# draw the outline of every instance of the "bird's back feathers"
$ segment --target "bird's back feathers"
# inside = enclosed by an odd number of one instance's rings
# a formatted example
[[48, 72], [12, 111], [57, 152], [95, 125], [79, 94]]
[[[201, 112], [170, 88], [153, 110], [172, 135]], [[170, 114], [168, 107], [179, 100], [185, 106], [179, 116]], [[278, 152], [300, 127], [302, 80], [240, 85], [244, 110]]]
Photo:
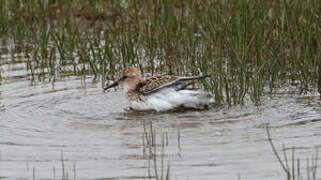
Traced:
[[172, 87], [177, 91], [182, 90], [194, 85], [200, 80], [210, 76], [201, 76], [185, 77], [181, 77], [168, 75], [164, 76], [158, 75], [159, 76], [155, 76], [142, 80], [137, 86], [137, 90], [143, 95], [149, 95], [168, 87]]

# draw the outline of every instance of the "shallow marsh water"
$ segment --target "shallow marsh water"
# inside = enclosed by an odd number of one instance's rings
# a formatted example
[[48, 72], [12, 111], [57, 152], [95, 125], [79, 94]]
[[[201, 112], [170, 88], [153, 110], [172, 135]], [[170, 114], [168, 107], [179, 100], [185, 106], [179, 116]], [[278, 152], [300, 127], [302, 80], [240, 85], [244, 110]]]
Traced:
[[[262, 106], [247, 105], [228, 108], [216, 108], [204, 111], [190, 111], [171, 113], [129, 113], [125, 111], [126, 101], [119, 90], [103, 93], [100, 84], [92, 84], [89, 76], [85, 82], [79, 78], [73, 77], [58, 81], [54, 84], [47, 83], [31, 86], [30, 81], [25, 76], [24, 64], [2, 65], [3, 79], [0, 90], [0, 177], [11, 179], [61, 179], [63, 172], [71, 179], [148, 179], [149, 172], [154, 177], [153, 164], [146, 155], [144, 143], [144, 123], [148, 128], [152, 122], [159, 145], [164, 135], [168, 137], [168, 144], [164, 147], [164, 153], [158, 151], [158, 155], [163, 154], [165, 167], [170, 164], [170, 179], [237, 179], [239, 175], [241, 179], [284, 179], [285, 176], [268, 143], [265, 128], [265, 123], [270, 123], [272, 135], [277, 148], [281, 149], [283, 144], [289, 147], [296, 146], [297, 157], [304, 159], [310, 158], [316, 147], [321, 146], [321, 102], [316, 95], [302, 96], [281, 94], [270, 98], [266, 97]], [[157, 168], [161, 170], [160, 161]]]

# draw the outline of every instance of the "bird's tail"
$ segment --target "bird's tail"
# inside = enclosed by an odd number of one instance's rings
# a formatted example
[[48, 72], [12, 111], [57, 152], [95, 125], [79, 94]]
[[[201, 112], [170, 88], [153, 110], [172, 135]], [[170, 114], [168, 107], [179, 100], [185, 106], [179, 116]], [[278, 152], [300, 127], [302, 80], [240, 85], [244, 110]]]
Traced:
[[176, 90], [178, 91], [186, 89], [193, 90], [199, 89], [199, 86], [195, 85], [198, 84], [198, 80], [200, 80], [204, 79], [211, 76], [206, 75], [203, 75], [203, 76], [184, 77], [181, 77], [179, 80], [179, 86], [177, 86]]
[[201, 75], [203, 76], [198, 76], [184, 77], [183, 77], [178, 78], [183, 81], [188, 80], [197, 80], [204, 79], [210, 77], [209, 75]]

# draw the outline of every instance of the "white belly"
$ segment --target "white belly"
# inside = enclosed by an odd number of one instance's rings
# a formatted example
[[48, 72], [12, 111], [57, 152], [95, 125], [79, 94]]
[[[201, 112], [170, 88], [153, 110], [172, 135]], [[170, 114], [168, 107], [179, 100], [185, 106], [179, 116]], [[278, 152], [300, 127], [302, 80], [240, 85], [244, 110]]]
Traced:
[[183, 106], [183, 107], [196, 108], [202, 108], [205, 106], [203, 105], [208, 105], [215, 102], [214, 101], [213, 97], [208, 93], [200, 90], [197, 91], [193, 90], [186, 90], [174, 91], [176, 90], [170, 88], [166, 88], [166, 89], [160, 91], [144, 97], [144, 101], [142, 102], [132, 102], [130, 105], [131, 108], [137, 110], [148, 110], [165, 111], [177, 108]]

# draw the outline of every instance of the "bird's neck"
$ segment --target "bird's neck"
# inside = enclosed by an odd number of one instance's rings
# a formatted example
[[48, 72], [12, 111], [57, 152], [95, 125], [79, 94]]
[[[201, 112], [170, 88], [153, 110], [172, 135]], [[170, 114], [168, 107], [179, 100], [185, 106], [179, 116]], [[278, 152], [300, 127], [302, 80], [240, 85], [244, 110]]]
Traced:
[[133, 91], [134, 93], [141, 80], [140, 78], [131, 78], [133, 79], [129, 79], [123, 83], [124, 92], [127, 94], [127, 93]]

